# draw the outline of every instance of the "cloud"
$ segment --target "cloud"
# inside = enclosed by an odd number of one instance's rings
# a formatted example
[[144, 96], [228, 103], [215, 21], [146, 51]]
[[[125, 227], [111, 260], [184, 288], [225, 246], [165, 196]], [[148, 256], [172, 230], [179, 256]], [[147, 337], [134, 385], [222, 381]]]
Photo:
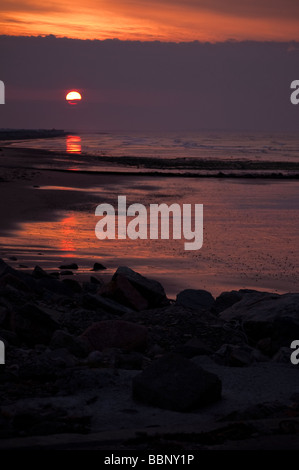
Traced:
[[84, 0], [64, 0], [51, 0], [45, 3], [33, 0], [1, 0], [0, 10], [3, 14], [0, 23], [2, 33], [13, 35], [45, 35], [50, 33], [60, 36], [77, 37], [83, 39], [102, 39], [109, 38], [150, 40], [154, 38], [163, 41], [221, 41], [233, 38], [237, 40], [251, 39], [260, 40], [299, 40], [299, 4], [298, 0], [176, 0]]
[[0, 7], [0, 12], [15, 13], [33, 12], [36, 13], [49, 13], [57, 11], [60, 12], [64, 12], [68, 10], [68, 5], [66, 1], [64, 4], [56, 0], [48, 1], [44, 3], [39, 1], [29, 0], [24, 0], [19, 1], [11, 0], [1, 0]]

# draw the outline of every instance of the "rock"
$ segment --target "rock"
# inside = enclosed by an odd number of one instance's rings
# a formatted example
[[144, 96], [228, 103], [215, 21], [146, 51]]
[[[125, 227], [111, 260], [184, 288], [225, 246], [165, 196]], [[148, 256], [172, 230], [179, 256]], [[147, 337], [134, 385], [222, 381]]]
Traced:
[[186, 289], [178, 294], [176, 300], [176, 304], [195, 310], [207, 310], [211, 308], [215, 301], [212, 295], [206, 290], [202, 290]]
[[55, 330], [59, 329], [59, 325], [51, 318], [51, 316], [33, 304], [27, 304], [22, 307], [18, 308], [13, 314], [12, 322], [13, 330], [21, 341], [23, 341], [30, 346], [37, 344], [48, 344]]
[[65, 349], [59, 349], [52, 351], [46, 351], [39, 353], [30, 354], [20, 368], [19, 374], [22, 379], [35, 379], [39, 381], [53, 379], [60, 376], [64, 373], [60, 369], [71, 369], [75, 366], [76, 362], [75, 358]]
[[98, 351], [93, 351], [88, 355], [87, 360], [87, 362], [92, 365], [98, 366], [103, 364], [104, 356], [102, 352]]
[[8, 285], [14, 288], [19, 291], [26, 292], [30, 292], [31, 290], [25, 282], [18, 277], [17, 277], [12, 274], [6, 273], [8, 274], [3, 275], [0, 280], [0, 289], [3, 288]]
[[61, 282], [53, 278], [51, 277], [53, 276], [47, 276], [49, 277], [44, 277], [39, 279], [36, 281], [39, 289], [43, 292], [43, 290], [45, 290], [49, 291], [58, 295], [67, 296], [73, 296], [75, 292], [71, 289], [67, 283]]
[[187, 358], [190, 358], [201, 355], [211, 355], [212, 351], [203, 341], [198, 338], [194, 337], [183, 345], [176, 348], [174, 352], [183, 356]]
[[267, 294], [267, 292], [263, 292], [249, 289], [240, 289], [239, 291], [235, 291], [225, 292], [221, 293], [216, 299], [214, 304], [211, 310], [215, 313], [218, 314], [227, 309], [233, 305], [238, 302], [247, 294], [255, 295], [259, 296], [265, 294]]
[[269, 359], [264, 356], [257, 350], [246, 345], [238, 345], [224, 344], [213, 356], [215, 361], [223, 365], [237, 367], [248, 366], [255, 362], [259, 362], [266, 361]]
[[80, 357], [86, 357], [90, 351], [90, 350], [86, 341], [79, 337], [72, 336], [72, 335], [62, 330], [56, 330], [52, 337], [49, 345], [51, 349], [57, 349], [66, 348], [69, 352], [75, 356]]
[[135, 310], [140, 311], [148, 308], [148, 302], [131, 283], [125, 276], [120, 274], [115, 276], [114, 276], [112, 280], [107, 284], [102, 287], [99, 292], [102, 296], [107, 297], [119, 303]]
[[92, 270], [94, 271], [105, 270], [108, 269], [103, 265], [100, 263], [96, 262], [96, 264], [95, 262]]
[[64, 264], [60, 266], [59, 265], [59, 269], [64, 270], [76, 270], [78, 269], [78, 265], [75, 263], [72, 263], [68, 264]]
[[275, 402], [270, 402], [255, 404], [244, 409], [234, 411], [223, 417], [219, 421], [235, 421], [258, 420], [263, 420], [276, 417], [283, 416], [290, 410], [283, 404], [277, 401], [273, 401]]
[[55, 279], [59, 279], [60, 275], [60, 272], [58, 271], [53, 271], [49, 273], [49, 276]]
[[73, 272], [69, 270], [65, 270], [60, 272], [61, 276], [66, 276], [73, 275]]
[[90, 276], [90, 283], [99, 285], [103, 285], [103, 281], [93, 276]]
[[116, 357], [115, 365], [117, 368], [129, 370], [141, 370], [143, 366], [144, 358], [142, 354], [137, 352], [130, 352], [128, 353], [118, 354]]
[[288, 347], [281, 347], [274, 356], [273, 359], [272, 357], [273, 362], [277, 362], [281, 363], [290, 364], [291, 362], [290, 357], [291, 359], [291, 354], [292, 354], [294, 350]]
[[2, 329], [0, 329], [0, 340], [4, 341], [5, 344], [18, 345], [19, 343], [17, 336], [14, 332], [8, 330]]
[[166, 409], [183, 412], [195, 410], [205, 405], [218, 401], [221, 397], [221, 390], [222, 386], [221, 381], [216, 375], [206, 371], [179, 355], [171, 353], [155, 361], [145, 370], [140, 374], [133, 378], [133, 398], [138, 401], [161, 408]]
[[240, 301], [242, 297], [242, 293], [239, 291], [231, 291], [229, 292], [224, 292], [219, 295], [216, 299], [212, 309], [214, 313], [218, 314], [235, 304], [235, 303]]
[[149, 279], [143, 276], [138, 273], [127, 267], [122, 266], [117, 269], [112, 279], [119, 275], [123, 275], [139, 292], [142, 296], [144, 298], [148, 301], [149, 307], [153, 308], [168, 305], [169, 301], [166, 296], [163, 286], [157, 281]]
[[272, 355], [281, 347], [288, 347], [293, 339], [299, 336], [299, 294], [286, 294], [282, 295], [267, 293], [255, 293], [246, 293], [240, 301], [224, 311], [220, 314], [220, 318], [226, 321], [231, 321], [236, 320], [241, 323], [248, 337], [252, 344], [258, 343], [261, 339], [270, 338], [272, 342], [273, 349], [271, 353]]
[[16, 270], [12, 268], [0, 258], [0, 277], [5, 276], [3, 275], [10, 274], [15, 275], [15, 274], [17, 271]]
[[[18, 404], [17, 408], [11, 416], [5, 432], [2, 437], [9, 435], [12, 437], [37, 436], [48, 436], [53, 434], [72, 433], [84, 434], [89, 433], [91, 417], [77, 410], [74, 414], [67, 410], [52, 403], [41, 404], [30, 403], [28, 404]], [[9, 414], [7, 409], [5, 415]]]
[[25, 292], [21, 290], [19, 290], [9, 284], [6, 285], [6, 286], [0, 289], [1, 294], [4, 300], [8, 301], [11, 305], [24, 305], [26, 302], [30, 302], [33, 298], [34, 297], [32, 293], [33, 292]]
[[118, 303], [111, 299], [105, 298], [99, 295], [85, 294], [83, 297], [83, 304], [84, 308], [91, 309], [95, 309], [100, 308], [106, 311], [115, 315], [119, 315], [121, 316], [125, 314], [129, 314], [133, 312], [132, 310]]
[[32, 277], [34, 277], [36, 279], [46, 278], [50, 275], [39, 266], [35, 266], [35, 267], [32, 273]]
[[272, 341], [270, 337], [267, 337], [262, 339], [257, 342], [256, 347], [264, 354], [270, 357], [273, 349]]
[[5, 327], [9, 325], [10, 321], [10, 313], [9, 309], [5, 304], [1, 302], [0, 305], [0, 325], [1, 327]]
[[9, 260], [16, 261], [19, 259], [15, 256], [11, 256], [10, 255]]
[[86, 281], [82, 283], [82, 288], [84, 293], [92, 294], [96, 294], [98, 290], [99, 286], [99, 285], [90, 282], [86, 282]]
[[77, 281], [73, 279], [63, 279], [62, 282], [65, 285], [73, 292], [76, 293], [80, 293], [82, 292], [82, 288], [78, 281]]
[[108, 348], [115, 348], [122, 349], [126, 351], [144, 351], [147, 345], [147, 328], [137, 324], [119, 320], [108, 320], [106, 321], [96, 322], [89, 327], [80, 337], [87, 340], [90, 346], [91, 350], [96, 350], [101, 351]]

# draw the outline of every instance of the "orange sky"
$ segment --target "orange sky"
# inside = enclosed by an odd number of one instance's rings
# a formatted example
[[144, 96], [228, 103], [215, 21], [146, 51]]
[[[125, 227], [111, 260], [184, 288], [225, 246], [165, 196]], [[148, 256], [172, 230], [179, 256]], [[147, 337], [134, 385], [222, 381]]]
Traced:
[[194, 41], [220, 41], [232, 39], [276, 40], [280, 41], [299, 40], [299, 0], [83, 0], [50, 0], [44, 3], [40, 0], [0, 0], [0, 34], [17, 35], [53, 35], [84, 39], [100, 39], [115, 38], [129, 40]]

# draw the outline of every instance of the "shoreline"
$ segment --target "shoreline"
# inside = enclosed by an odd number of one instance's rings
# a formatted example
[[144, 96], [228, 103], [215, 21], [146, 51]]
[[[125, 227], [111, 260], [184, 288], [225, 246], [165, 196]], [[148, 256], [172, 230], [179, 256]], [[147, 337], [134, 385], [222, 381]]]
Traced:
[[[19, 168], [31, 170], [45, 170], [63, 172], [76, 171], [83, 174], [134, 175], [140, 175], [156, 177], [203, 178], [264, 179], [299, 180], [299, 163], [293, 162], [281, 162], [241, 160], [224, 160], [202, 159], [198, 160], [181, 158], [169, 159], [123, 156], [124, 157], [98, 156], [88, 154], [60, 152], [23, 147], [14, 147], [0, 144], [1, 160], [9, 158], [6, 164], [9, 168], [11, 164], [9, 160], [15, 159], [30, 158], [32, 167], [27, 164], [23, 167], [19, 165]], [[71, 156], [74, 161], [76, 168], [68, 168], [67, 161]], [[57, 167], [52, 168], [54, 158]], [[92, 169], [86, 169], [86, 165], [92, 167]]]
[[[268, 253], [268, 245], [262, 242], [256, 246], [255, 240], [246, 240], [251, 247], [251, 260], [243, 249], [244, 241], [239, 245], [242, 250], [239, 260], [233, 253], [234, 247], [247, 232], [241, 232], [237, 218], [234, 228], [224, 222], [230, 215], [236, 199], [252, 197], [257, 190], [261, 194], [260, 198], [256, 196], [255, 203], [258, 210], [264, 190], [269, 197], [273, 185], [282, 195], [277, 197], [278, 204], [287, 196], [284, 187], [287, 183], [295, 194], [297, 180], [239, 178], [188, 178], [188, 187], [181, 186], [185, 195], [181, 202], [194, 198], [196, 202], [206, 202], [209, 207], [219, 192], [219, 198], [213, 202], [215, 207], [206, 221], [208, 231], [205, 235], [203, 249], [193, 255], [182, 251], [180, 242], [163, 244], [156, 240], [148, 244], [121, 242], [100, 245], [95, 239], [94, 232], [96, 220], [93, 214], [96, 206], [103, 202], [115, 203], [118, 194], [128, 194], [128, 203], [137, 202], [133, 195], [142, 200], [156, 202], [154, 195], [164, 201], [177, 202], [177, 185], [184, 182], [184, 178], [168, 177], [167, 191], [163, 190], [163, 175], [128, 174], [116, 172], [112, 174], [68, 170], [64, 168], [41, 169], [37, 165], [44, 156], [43, 152], [27, 150], [24, 154], [17, 149], [11, 149], [6, 153], [0, 152], [0, 188], [2, 200], [9, 202], [0, 206], [0, 215], [2, 222], [0, 255], [8, 261], [11, 256], [19, 258], [14, 267], [19, 264], [28, 265], [29, 270], [39, 263], [45, 269], [56, 270], [57, 260], [61, 258], [65, 261], [71, 258], [80, 265], [80, 276], [85, 277], [96, 258], [100, 256], [107, 269], [107, 277], [121, 264], [130, 265], [133, 269], [140, 270], [150, 277], [158, 279], [163, 283], [172, 298], [180, 288], [202, 286], [216, 295], [227, 289], [250, 288], [282, 293], [293, 292], [298, 284], [298, 274], [296, 266], [296, 256], [287, 261], [288, 252], [282, 253], [279, 245]], [[229, 230], [234, 238], [230, 244], [212, 227], [220, 223], [218, 230]], [[221, 213], [222, 190], [228, 203], [226, 213]], [[45, 154], [50, 163], [53, 159], [53, 153]], [[287, 240], [291, 250], [295, 240]], [[270, 230], [267, 236], [272, 240], [273, 234]], [[228, 199], [228, 192], [232, 192], [232, 199]]]

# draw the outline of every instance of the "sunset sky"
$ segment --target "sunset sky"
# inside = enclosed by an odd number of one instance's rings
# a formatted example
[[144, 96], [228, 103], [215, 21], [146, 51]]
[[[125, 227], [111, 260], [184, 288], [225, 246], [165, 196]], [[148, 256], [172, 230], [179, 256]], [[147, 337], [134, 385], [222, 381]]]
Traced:
[[[299, 0], [70, 0], [0, 0], [0, 78], [5, 84], [5, 105], [0, 107], [0, 127], [35, 127], [94, 130], [145, 130], [210, 129], [297, 130], [299, 123], [299, 108], [290, 104], [290, 83], [298, 78], [299, 50]], [[65, 99], [67, 92], [74, 89], [83, 95], [79, 106], [67, 106]]]
[[2, 34], [13, 35], [43, 35], [51, 34], [61, 37], [88, 39], [98, 39], [117, 38], [123, 40], [137, 40], [148, 41], [154, 40], [179, 42], [184, 41], [224, 41], [229, 39], [274, 40], [282, 41], [299, 40], [299, 0], [158, 0], [51, 0], [44, 2], [37, 0], [0, 0], [0, 30]]

